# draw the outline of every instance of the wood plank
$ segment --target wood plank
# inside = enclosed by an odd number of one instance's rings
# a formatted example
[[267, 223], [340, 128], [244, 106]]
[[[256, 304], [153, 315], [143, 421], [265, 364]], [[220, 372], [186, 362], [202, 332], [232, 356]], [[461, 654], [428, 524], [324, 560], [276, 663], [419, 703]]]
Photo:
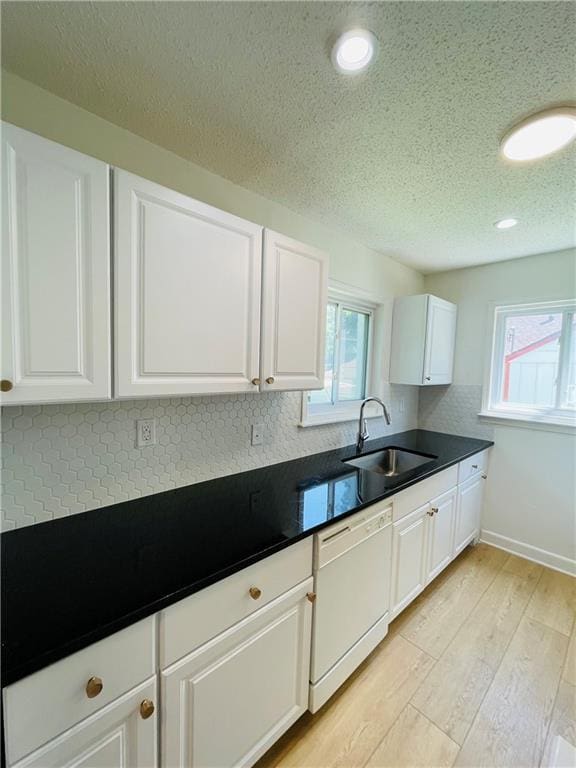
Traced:
[[462, 744], [514, 633], [535, 587], [539, 574], [531, 573], [527, 579], [502, 570], [487, 590], [466, 622], [457, 634], [435, 667], [412, 699], [412, 704], [431, 720], [456, 742]]
[[276, 766], [300, 768], [304, 766], [349, 766], [353, 768], [364, 765], [425, 677], [434, 663], [433, 659], [401, 637], [397, 636], [383, 642], [342, 694], [338, 694], [317, 714], [308, 718], [284, 740], [280, 748], [269, 753], [258, 764], [258, 768]]
[[405, 622], [400, 630], [402, 635], [433, 657], [439, 658], [463, 624], [470, 615], [483, 594], [501, 569], [508, 555], [502, 551], [483, 545], [477, 545], [461, 568], [454, 571], [428, 599], [420, 604], [415, 612]]
[[529, 578], [540, 577], [544, 570], [544, 567], [527, 559], [511, 554], [504, 564], [503, 570], [518, 576], [525, 578]]
[[563, 679], [568, 683], [576, 687], [576, 625], [575, 625], [572, 632], [570, 643], [568, 649], [567, 656], [563, 672]]
[[367, 768], [431, 768], [448, 768], [452, 766], [457, 755], [459, 747], [429, 720], [411, 706], [407, 705], [378, 747], [367, 764]]
[[576, 746], [576, 687], [575, 687], [561, 680], [553, 711], [541, 765], [543, 766], [553, 766], [552, 758], [553, 756], [557, 737], [560, 736], [574, 746]]
[[545, 624], [555, 630], [569, 636], [571, 633], [576, 613], [576, 579], [572, 576], [548, 569], [545, 569], [527, 609], [527, 616]]
[[509, 768], [513, 766], [538, 766], [544, 745], [550, 716], [567, 649], [568, 639], [562, 634], [534, 620], [523, 617], [476, 717], [456, 761], [456, 765], [472, 768]]

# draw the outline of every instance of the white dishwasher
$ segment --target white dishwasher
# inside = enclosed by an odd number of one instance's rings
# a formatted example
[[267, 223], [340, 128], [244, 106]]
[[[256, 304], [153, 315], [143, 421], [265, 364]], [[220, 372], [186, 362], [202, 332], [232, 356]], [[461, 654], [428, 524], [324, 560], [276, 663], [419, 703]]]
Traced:
[[388, 631], [390, 591], [392, 523], [392, 506], [389, 499], [371, 506], [315, 534], [314, 551], [314, 569], [316, 600], [314, 609], [309, 710], [316, 712], [385, 636]]

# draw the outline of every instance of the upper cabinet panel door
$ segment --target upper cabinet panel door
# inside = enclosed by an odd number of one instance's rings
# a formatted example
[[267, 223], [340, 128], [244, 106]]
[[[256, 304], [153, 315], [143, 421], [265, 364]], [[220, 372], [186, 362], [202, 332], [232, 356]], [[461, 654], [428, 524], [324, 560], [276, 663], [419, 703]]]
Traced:
[[263, 296], [262, 309], [262, 353], [261, 376], [263, 390], [306, 390], [319, 389], [324, 386], [324, 352], [328, 275], [328, 257], [325, 253], [272, 231], [265, 230], [264, 241]]
[[424, 368], [424, 384], [430, 385], [449, 384], [452, 380], [457, 309], [455, 305], [434, 296], [429, 296], [428, 306], [426, 340]]
[[64, 401], [103, 400], [111, 397], [110, 327], [109, 174], [109, 167], [104, 163], [5, 123], [2, 132], [2, 369], [3, 390], [0, 401], [4, 405]]
[[116, 395], [122, 397], [258, 391], [262, 231], [261, 227], [126, 172], [115, 170], [115, 219]]

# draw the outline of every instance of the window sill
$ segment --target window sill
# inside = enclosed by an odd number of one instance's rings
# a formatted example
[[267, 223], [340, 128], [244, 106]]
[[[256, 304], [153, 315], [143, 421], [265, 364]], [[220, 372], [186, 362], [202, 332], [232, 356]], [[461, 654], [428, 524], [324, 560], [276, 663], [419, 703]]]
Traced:
[[[359, 416], [361, 401], [353, 407], [346, 409], [336, 410], [331, 413], [327, 412], [312, 414], [306, 414], [299, 423], [299, 427], [305, 428], [347, 422], [358, 422]], [[378, 410], [378, 406], [370, 403], [365, 409], [364, 416], [369, 419], [381, 416], [382, 412]]]
[[494, 423], [522, 428], [568, 433], [573, 433], [576, 429], [576, 419], [568, 417], [564, 418], [556, 416], [549, 416], [519, 412], [515, 413], [511, 412], [494, 410], [482, 410], [478, 415], [480, 418]]

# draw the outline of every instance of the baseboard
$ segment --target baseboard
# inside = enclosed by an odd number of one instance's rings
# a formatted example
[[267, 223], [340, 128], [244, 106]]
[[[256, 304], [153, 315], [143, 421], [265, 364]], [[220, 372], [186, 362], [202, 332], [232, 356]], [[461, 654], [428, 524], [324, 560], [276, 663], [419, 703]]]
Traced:
[[497, 533], [482, 529], [480, 536], [480, 541], [550, 568], [576, 577], [576, 561], [533, 546], [501, 535]]

